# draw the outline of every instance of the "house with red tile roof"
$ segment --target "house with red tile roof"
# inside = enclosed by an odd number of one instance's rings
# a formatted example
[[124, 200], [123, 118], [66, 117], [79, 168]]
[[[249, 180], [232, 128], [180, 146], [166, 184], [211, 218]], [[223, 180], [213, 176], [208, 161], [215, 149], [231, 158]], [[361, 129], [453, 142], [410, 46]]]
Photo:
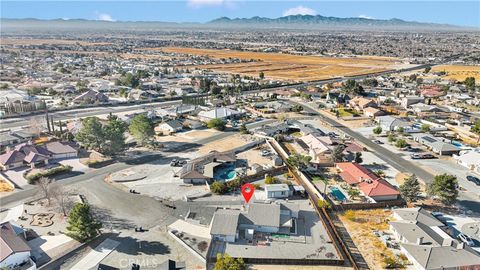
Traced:
[[376, 202], [381, 201], [396, 200], [399, 196], [399, 191], [389, 183], [376, 175], [361, 165], [357, 163], [345, 162], [335, 164], [337, 168], [341, 171], [339, 175], [343, 180], [351, 186], [355, 186], [359, 188], [362, 193], [366, 196], [372, 199]]

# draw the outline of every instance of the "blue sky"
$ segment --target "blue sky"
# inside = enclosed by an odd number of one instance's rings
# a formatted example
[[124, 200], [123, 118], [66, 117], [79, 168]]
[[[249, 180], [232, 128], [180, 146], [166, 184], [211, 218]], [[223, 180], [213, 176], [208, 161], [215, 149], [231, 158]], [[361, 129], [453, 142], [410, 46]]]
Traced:
[[270, 0], [264, 1], [242, 0], [206, 0], [162, 1], [62, 1], [20, 1], [16, 0], [8, 1], [1, 0], [1, 18], [28, 18], [51, 19], [62, 18], [69, 19], [78, 18], [98, 20], [138, 21], [205, 22], [222, 16], [233, 17], [247, 17], [258, 16], [274, 18], [289, 14], [318, 14], [326, 16], [345, 17], [363, 17], [381, 19], [400, 18], [400, 19], [424, 22], [445, 23], [459, 25], [480, 27], [480, 1], [396, 1], [392, 0], [376, 1], [363, 1], [359, 0], [349, 1], [278, 1]]

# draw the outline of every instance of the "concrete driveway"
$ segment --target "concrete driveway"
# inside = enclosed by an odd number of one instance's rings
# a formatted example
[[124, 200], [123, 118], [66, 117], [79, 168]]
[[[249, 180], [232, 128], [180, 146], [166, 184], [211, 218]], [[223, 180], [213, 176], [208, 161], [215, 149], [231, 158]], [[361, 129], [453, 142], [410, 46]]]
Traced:
[[26, 167], [22, 167], [22, 168], [11, 169], [4, 172], [4, 175], [12, 182], [19, 187], [29, 186], [27, 185], [29, 185], [27, 180], [23, 177], [23, 173], [28, 169]]

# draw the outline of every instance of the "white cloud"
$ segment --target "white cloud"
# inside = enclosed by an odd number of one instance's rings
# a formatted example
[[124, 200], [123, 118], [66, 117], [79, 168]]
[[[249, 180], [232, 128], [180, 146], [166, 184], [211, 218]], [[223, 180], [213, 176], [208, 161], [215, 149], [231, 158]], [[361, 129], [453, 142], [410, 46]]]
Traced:
[[360, 15], [357, 17], [361, 18], [366, 19], [375, 19], [373, 17], [366, 15]]
[[306, 7], [299, 5], [301, 6], [299, 6], [292, 8], [289, 9], [283, 12], [283, 16], [298, 15], [317, 15], [317, 12], [313, 9]]
[[223, 5], [228, 1], [224, 0], [188, 0], [187, 3], [188, 7], [193, 8], [198, 8], [212, 6], [221, 6]]
[[96, 20], [105, 21], [110, 21], [112, 22], [116, 20], [109, 14], [105, 13], [104, 13], [96, 12]]

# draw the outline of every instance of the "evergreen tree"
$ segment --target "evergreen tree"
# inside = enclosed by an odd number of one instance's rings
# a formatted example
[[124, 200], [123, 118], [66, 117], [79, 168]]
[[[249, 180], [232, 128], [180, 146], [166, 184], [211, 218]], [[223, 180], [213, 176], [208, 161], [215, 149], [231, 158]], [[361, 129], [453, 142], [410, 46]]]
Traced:
[[360, 152], [355, 152], [354, 157], [354, 161], [357, 163], [362, 163], [363, 161], [362, 157], [362, 153]]
[[98, 117], [88, 117], [82, 120], [82, 126], [76, 135], [76, 139], [84, 148], [88, 149], [92, 149], [101, 152], [102, 147], [105, 141], [105, 138], [101, 123]]
[[101, 223], [95, 220], [92, 216], [90, 212], [90, 207], [88, 204], [78, 203], [77, 202], [69, 214], [67, 230], [67, 235], [68, 235], [78, 241], [83, 242], [93, 238], [98, 234], [98, 231], [101, 227]]
[[408, 202], [413, 202], [417, 201], [420, 194], [420, 185], [417, 177], [414, 174], [409, 177], [405, 179], [404, 183], [399, 187], [401, 196]]
[[440, 200], [440, 201], [446, 205], [451, 205], [455, 203], [457, 199], [458, 195], [458, 181], [456, 176], [445, 174], [435, 176], [434, 181], [427, 187], [429, 195], [437, 196]]
[[152, 138], [155, 133], [154, 130], [153, 124], [150, 119], [148, 119], [145, 115], [141, 114], [140, 114], [138, 115], [137, 115], [133, 118], [129, 127], [129, 131], [137, 141], [138, 144], [143, 145], [150, 139]]

